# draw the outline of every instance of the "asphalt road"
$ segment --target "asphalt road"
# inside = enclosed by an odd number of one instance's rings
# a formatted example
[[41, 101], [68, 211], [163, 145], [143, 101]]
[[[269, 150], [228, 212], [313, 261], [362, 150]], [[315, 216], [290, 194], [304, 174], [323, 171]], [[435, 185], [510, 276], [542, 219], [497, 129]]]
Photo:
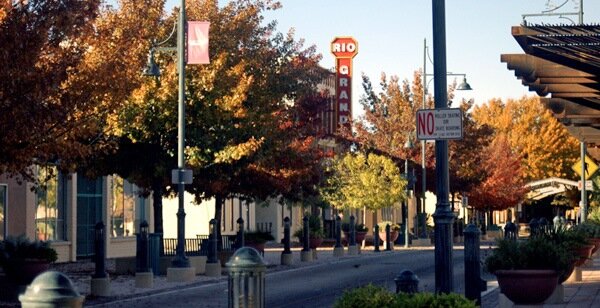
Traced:
[[[434, 250], [412, 250], [407, 251], [386, 252], [368, 257], [347, 259], [333, 263], [318, 264], [286, 271], [269, 273], [266, 278], [266, 307], [330, 307], [334, 302], [345, 290], [371, 283], [383, 286], [395, 292], [394, 278], [405, 269], [411, 269], [420, 279], [419, 290], [433, 292], [435, 288]], [[220, 307], [227, 307], [227, 282], [191, 287], [107, 304], [107, 307]], [[464, 274], [462, 250], [454, 250], [454, 292], [464, 293]]]

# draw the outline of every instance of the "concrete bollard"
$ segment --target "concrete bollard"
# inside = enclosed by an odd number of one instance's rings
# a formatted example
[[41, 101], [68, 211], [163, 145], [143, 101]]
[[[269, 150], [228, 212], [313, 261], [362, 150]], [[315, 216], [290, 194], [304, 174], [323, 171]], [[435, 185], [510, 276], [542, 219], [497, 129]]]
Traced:
[[379, 230], [379, 226], [377, 223], [374, 227], [374, 252], [380, 252], [380, 246]]
[[110, 280], [106, 270], [105, 262], [106, 256], [106, 242], [105, 225], [101, 220], [95, 226], [94, 246], [95, 250], [94, 258], [95, 266], [95, 272], [92, 277], [90, 286], [91, 288], [91, 294], [95, 296], [110, 296]]
[[358, 253], [358, 247], [356, 243], [355, 222], [355, 218], [352, 214], [350, 217], [349, 234], [348, 255], [357, 255]]
[[135, 284], [136, 288], [149, 288], [153, 287], [153, 273], [150, 267], [149, 248], [149, 225], [145, 220], [140, 223], [140, 233], [136, 234], [137, 241], [136, 242], [136, 263]]
[[228, 290], [228, 307], [233, 308], [237, 308], [241, 307], [248, 308], [263, 308], [265, 305], [265, 278], [266, 266], [260, 254], [256, 249], [249, 247], [244, 247], [237, 250], [226, 265], [229, 271]]
[[206, 276], [213, 277], [221, 277], [221, 264], [217, 256], [217, 224], [216, 219], [212, 218], [209, 223], [211, 232], [209, 236], [209, 248], [205, 270]]
[[310, 237], [309, 231], [310, 233], [309, 226], [309, 219], [306, 215], [303, 219], [303, 248], [301, 252], [301, 261], [303, 262], [307, 262], [312, 261], [313, 257], [313, 253], [311, 251], [309, 247], [309, 235]]
[[335, 222], [335, 239], [336, 241], [334, 249], [333, 254], [336, 257], [340, 257], [344, 255], [344, 248], [342, 244], [341, 243], [341, 217], [338, 215], [336, 215]]
[[475, 300], [477, 305], [481, 305], [481, 281], [480, 248], [480, 230], [475, 224], [469, 224], [464, 231], [464, 257], [465, 279], [465, 297], [471, 300]]
[[281, 264], [284, 265], [291, 265], [293, 262], [293, 255], [291, 249], [290, 240], [291, 242], [290, 229], [290, 221], [289, 217], [285, 217], [284, 220], [284, 240], [283, 238], [284, 249], [281, 255]]
[[402, 292], [405, 293], [413, 294], [418, 292], [418, 288], [419, 280], [416, 274], [409, 270], [404, 270], [394, 279], [396, 286], [396, 293]]
[[65, 275], [59, 272], [53, 271], [48, 271], [37, 276], [27, 288], [24, 294], [19, 296], [19, 300], [23, 308], [29, 308], [46, 307], [50, 308], [67, 307], [75, 308], [82, 307], [85, 297], [80, 295], [76, 290], [71, 280]]

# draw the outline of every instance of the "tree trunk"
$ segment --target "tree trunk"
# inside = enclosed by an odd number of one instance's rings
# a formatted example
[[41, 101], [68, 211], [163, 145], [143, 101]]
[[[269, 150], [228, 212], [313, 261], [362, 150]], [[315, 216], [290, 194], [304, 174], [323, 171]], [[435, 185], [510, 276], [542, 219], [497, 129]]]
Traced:
[[215, 214], [214, 218], [216, 222], [217, 226], [216, 225], [217, 234], [216, 232], [217, 240], [217, 249], [218, 251], [222, 251], [223, 247], [221, 237], [222, 239], [221, 231], [221, 227], [222, 209], [224, 201], [224, 199], [222, 195], [219, 194], [215, 196]]
[[152, 191], [153, 190], [152, 196], [153, 200], [154, 220], [154, 233], [163, 233], [163, 224], [162, 201], [162, 187], [159, 185], [153, 185]]

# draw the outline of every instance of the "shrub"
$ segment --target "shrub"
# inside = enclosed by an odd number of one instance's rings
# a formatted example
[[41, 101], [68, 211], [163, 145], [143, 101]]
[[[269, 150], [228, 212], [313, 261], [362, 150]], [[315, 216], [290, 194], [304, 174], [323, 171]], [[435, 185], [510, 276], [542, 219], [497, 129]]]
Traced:
[[400, 229], [401, 229], [399, 224], [393, 223], [390, 221], [383, 221], [379, 223], [378, 224], [380, 233], [381, 232], [385, 232], [385, 228], [388, 223], [390, 226], [390, 230], [393, 231], [400, 231]]
[[574, 253], [568, 249], [567, 245], [557, 245], [546, 237], [541, 236], [539, 237], [534, 237], [524, 241], [518, 241], [507, 239], [501, 239], [497, 240], [497, 248], [494, 248], [491, 253], [485, 260], [485, 265], [488, 272], [493, 273], [498, 270], [529, 269], [546, 269], [555, 270], [561, 274], [565, 271], [574, 260]]
[[252, 231], [248, 232], [244, 232], [244, 241], [249, 242], [260, 244], [265, 243], [268, 241], [270, 241], [274, 240], [274, 237], [270, 234], [272, 233], [261, 231]]
[[[361, 223], [362, 224], [356, 224], [355, 227], [355, 231], [358, 232], [368, 232], [368, 227], [367, 229], [366, 225]], [[349, 232], [350, 230], [350, 224], [346, 222], [344, 222], [343, 224], [342, 222], [341, 228], [343, 232]]]
[[449, 307], [468, 308], [472, 308], [477, 307], [474, 302], [467, 299], [462, 295], [453, 293], [449, 294], [418, 293], [414, 294], [401, 293], [395, 294], [381, 287], [370, 285], [353, 289], [345, 292], [334, 304], [334, 308], [370, 308], [389, 307], [393, 308], [397, 307], [424, 308], [445, 308]]
[[57, 252], [51, 247], [49, 242], [45, 241], [34, 241], [29, 239], [23, 235], [17, 237], [9, 236], [4, 240], [0, 242], [0, 266], [4, 267], [22, 263], [27, 259], [35, 259], [44, 260], [51, 263], [57, 261]]

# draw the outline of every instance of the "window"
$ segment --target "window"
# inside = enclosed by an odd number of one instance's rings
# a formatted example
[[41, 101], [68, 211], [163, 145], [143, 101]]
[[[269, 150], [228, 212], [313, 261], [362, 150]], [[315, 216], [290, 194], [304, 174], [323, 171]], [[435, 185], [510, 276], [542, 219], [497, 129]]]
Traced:
[[112, 228], [111, 233], [111, 237], [120, 237], [133, 236], [135, 231], [134, 221], [135, 217], [134, 215], [135, 211], [134, 210], [137, 197], [137, 192], [134, 185], [123, 179], [117, 176], [113, 176], [112, 185], [113, 198], [112, 199], [113, 203], [111, 213], [111, 224]]
[[40, 185], [36, 190], [36, 208], [35, 217], [36, 235], [39, 240], [66, 240], [65, 223], [65, 205], [66, 199], [64, 195], [66, 188], [66, 178], [59, 172], [56, 167], [38, 167], [37, 174]]
[[7, 196], [8, 192], [7, 191], [7, 185], [3, 184], [0, 184], [0, 239], [5, 239], [7, 226], [5, 222], [6, 220]]

